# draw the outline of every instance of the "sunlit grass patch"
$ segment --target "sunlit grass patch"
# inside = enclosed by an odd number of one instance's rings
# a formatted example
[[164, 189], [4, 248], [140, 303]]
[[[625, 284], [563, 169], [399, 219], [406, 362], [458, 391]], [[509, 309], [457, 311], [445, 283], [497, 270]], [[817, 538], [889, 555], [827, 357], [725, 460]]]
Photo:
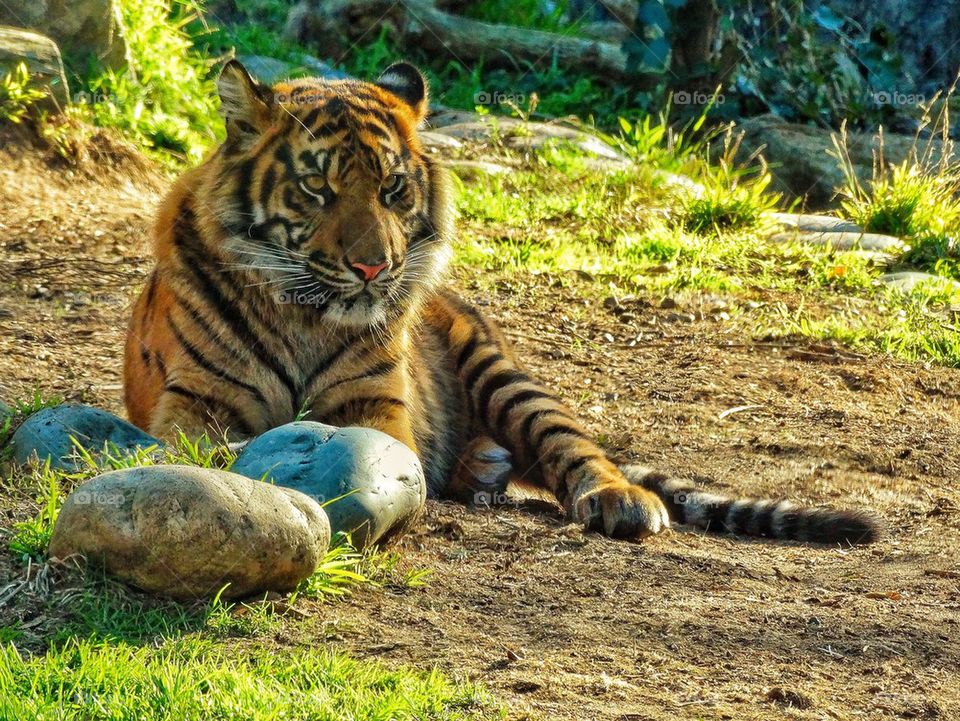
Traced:
[[25, 657], [11, 644], [0, 646], [0, 719], [85, 719], [94, 717], [143, 721], [199, 721], [214, 718], [280, 719], [285, 718], [396, 720], [410, 719], [459, 720], [502, 717], [484, 692], [472, 684], [454, 682], [436, 671], [387, 670], [380, 664], [354, 661], [340, 654], [308, 647], [290, 651], [250, 644], [241, 652], [206, 639], [178, 638], [154, 647], [83, 640], [71, 641], [38, 657]]
[[958, 298], [946, 291], [921, 287], [908, 293], [892, 290], [878, 290], [873, 302], [859, 298], [843, 300], [828, 312], [802, 306], [794, 311], [779, 303], [765, 309], [756, 321], [756, 334], [765, 338], [805, 337], [820, 340], [834, 340], [856, 350], [885, 353], [899, 359], [912, 362], [932, 362], [951, 367], [960, 367], [960, 334], [947, 315], [950, 304]]

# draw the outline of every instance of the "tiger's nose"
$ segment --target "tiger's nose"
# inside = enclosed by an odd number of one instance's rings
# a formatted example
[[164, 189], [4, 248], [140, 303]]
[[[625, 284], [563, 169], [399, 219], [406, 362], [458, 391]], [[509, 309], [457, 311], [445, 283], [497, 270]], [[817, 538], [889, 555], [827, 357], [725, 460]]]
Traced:
[[360, 279], [366, 282], [372, 281], [383, 271], [388, 268], [390, 264], [387, 260], [383, 262], [375, 265], [370, 265], [359, 262], [349, 262], [349, 266]]

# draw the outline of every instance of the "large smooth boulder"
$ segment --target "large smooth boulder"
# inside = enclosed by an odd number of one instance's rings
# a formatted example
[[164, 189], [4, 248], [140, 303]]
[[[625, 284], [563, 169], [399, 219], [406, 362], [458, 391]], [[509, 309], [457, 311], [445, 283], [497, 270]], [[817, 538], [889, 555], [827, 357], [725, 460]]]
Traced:
[[[736, 127], [745, 134], [738, 148], [737, 161], [747, 163], [758, 150], [768, 162], [773, 181], [772, 188], [792, 198], [806, 198], [809, 207], [822, 208], [830, 206], [834, 200], [838, 189], [845, 185], [845, 179], [831, 137], [836, 131], [812, 126], [790, 123], [770, 114], [740, 121]], [[854, 170], [861, 182], [866, 183], [873, 176], [873, 156], [877, 146], [875, 134], [848, 132], [847, 147]], [[914, 146], [913, 136], [884, 133], [884, 159], [890, 163], [898, 164], [909, 158]], [[936, 161], [948, 149], [954, 162], [960, 158], [956, 147], [945, 148], [940, 138], [932, 138], [921, 142], [921, 151], [925, 151], [929, 142], [931, 156]]]
[[41, 34], [9, 27], [0, 27], [0, 76], [22, 63], [26, 66], [34, 84], [47, 90], [49, 97], [45, 104], [48, 109], [64, 108], [70, 100], [70, 94], [60, 50], [53, 40]]
[[82, 484], [68, 496], [55, 524], [49, 547], [50, 556], [62, 559], [79, 553], [123, 581], [149, 592], [179, 599], [209, 599], [227, 585], [224, 598], [240, 598], [269, 591], [289, 591], [314, 571], [330, 545], [330, 529], [325, 513], [316, 502], [296, 491], [264, 483], [222, 470], [163, 465], [132, 468], [107, 473]]
[[333, 533], [348, 533], [354, 545], [362, 548], [400, 533], [415, 521], [426, 500], [426, 484], [419, 459], [406, 445], [379, 431], [363, 428], [337, 428], [316, 422], [302, 421], [288, 424], [269, 431], [251, 441], [232, 467], [232, 471], [252, 478], [273, 481], [278, 485], [298, 490], [324, 505]]
[[49, 460], [52, 468], [73, 471], [79, 467], [74, 443], [72, 439], [95, 456], [107, 449], [112, 452], [129, 453], [153, 446], [162, 447], [161, 441], [120, 418], [97, 408], [73, 403], [43, 409], [32, 415], [23, 422], [14, 434], [10, 442], [15, 463], [24, 464], [36, 459], [41, 463]]
[[120, 70], [127, 62], [127, 46], [122, 34], [122, 25], [119, 3], [115, 0], [35, 0], [31, 2], [0, 3], [0, 24], [30, 29], [48, 35], [55, 40], [64, 53], [81, 60], [92, 55], [110, 68]]

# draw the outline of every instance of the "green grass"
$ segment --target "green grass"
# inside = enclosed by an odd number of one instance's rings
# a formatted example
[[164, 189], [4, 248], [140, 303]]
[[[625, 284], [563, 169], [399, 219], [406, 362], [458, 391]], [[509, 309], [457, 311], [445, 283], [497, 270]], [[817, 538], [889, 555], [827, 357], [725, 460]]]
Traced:
[[196, 163], [212, 145], [222, 137], [222, 123], [217, 113], [218, 103], [214, 84], [210, 76], [212, 61], [194, 47], [193, 38], [185, 29], [197, 11], [197, 5], [190, 0], [120, 0], [119, 5], [132, 64], [120, 72], [90, 70], [85, 83], [97, 101], [90, 105], [93, 118], [98, 125], [119, 128], [148, 152], [163, 160]]
[[[835, 153], [844, 172], [845, 184], [841, 191], [841, 213], [869, 231], [889, 234], [902, 238], [911, 246], [902, 259], [905, 264], [940, 275], [960, 279], [960, 163], [953, 156], [955, 145], [951, 137], [950, 104], [953, 92], [952, 87], [942, 103], [935, 98], [926, 106], [908, 156], [898, 164], [889, 163], [884, 156], [883, 137], [879, 136], [872, 177], [863, 183], [857, 175], [849, 155], [845, 130], [834, 137]], [[933, 143], [933, 139], [939, 140], [939, 147]]]
[[136, 721], [185, 721], [214, 719], [356, 719], [394, 721], [419, 719], [454, 720], [500, 717], [482, 690], [470, 684], [455, 683], [436, 671], [389, 670], [378, 664], [355, 661], [327, 650], [307, 647], [291, 651], [250, 644], [241, 650], [200, 638], [178, 638], [155, 647], [84, 640], [71, 641], [41, 656], [23, 657], [12, 644], [0, 646], [0, 718], [24, 720], [43, 719], [66, 721], [96, 718]]
[[0, 78], [0, 121], [18, 124], [25, 118], [34, 104], [46, 97], [47, 93], [33, 85], [26, 64], [20, 63]]
[[[781, 203], [767, 188], [769, 179], [764, 168], [735, 168], [724, 164], [732, 154], [722, 153], [720, 166], [704, 164], [705, 149], [696, 141], [680, 142], [655, 123], [625, 124], [620, 146], [629, 143], [646, 162], [629, 169], [608, 173], [592, 170], [570, 146], [545, 148], [527, 168], [507, 175], [480, 176], [460, 188], [460, 232], [457, 261], [501, 273], [582, 271], [595, 280], [583, 293], [600, 296], [615, 288], [620, 292], [658, 296], [702, 292], [728, 295], [742, 300], [767, 299], [771, 293], [810, 300], [799, 312], [771, 311], [765, 302], [762, 310], [737, 319], [754, 336], [830, 338], [859, 349], [886, 353], [898, 358], [960, 366], [952, 309], [960, 299], [949, 287], [920, 286], [907, 294], [881, 287], [879, 277], [887, 269], [868, 254], [765, 240], [766, 213]], [[682, 169], [703, 186], [701, 191], [667, 183], [662, 171]], [[850, 300], [851, 310], [837, 313], [832, 306]]]

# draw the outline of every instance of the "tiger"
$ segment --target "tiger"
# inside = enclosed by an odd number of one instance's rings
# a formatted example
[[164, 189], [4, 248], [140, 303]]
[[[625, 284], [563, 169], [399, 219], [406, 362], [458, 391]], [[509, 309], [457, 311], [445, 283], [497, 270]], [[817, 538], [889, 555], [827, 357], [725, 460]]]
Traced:
[[467, 501], [503, 497], [511, 484], [525, 484], [555, 500], [570, 521], [613, 538], [639, 540], [679, 523], [709, 532], [829, 544], [870, 543], [880, 535], [880, 519], [867, 511], [804, 507], [785, 501], [723, 496], [642, 465], [617, 465], [598, 445], [560, 398], [524, 368], [496, 323], [444, 283], [455, 234], [452, 186], [442, 163], [427, 152], [418, 134], [429, 113], [429, 86], [421, 70], [406, 62], [393, 63], [374, 81], [307, 78], [262, 85], [236, 60], [229, 60], [216, 80], [226, 138], [205, 160], [175, 181], [160, 207], [153, 234], [155, 265], [133, 308], [125, 345], [124, 398], [130, 421], [161, 439], [220, 431], [232, 439], [247, 439], [302, 417], [336, 426], [359, 426], [379, 430], [411, 448], [421, 460], [429, 497]]

